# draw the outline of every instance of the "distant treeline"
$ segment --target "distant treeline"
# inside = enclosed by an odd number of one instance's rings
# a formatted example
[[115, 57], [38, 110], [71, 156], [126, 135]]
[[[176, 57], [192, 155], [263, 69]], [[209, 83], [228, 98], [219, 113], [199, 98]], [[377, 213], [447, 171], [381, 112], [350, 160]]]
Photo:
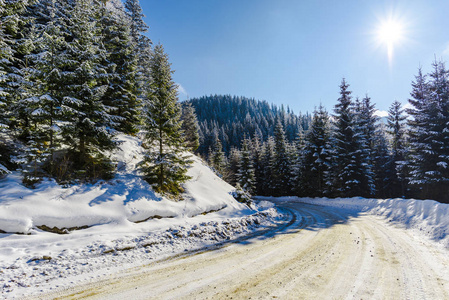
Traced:
[[290, 110], [279, 109], [266, 103], [240, 97], [214, 96], [191, 100], [198, 113], [202, 138], [201, 154], [206, 154], [211, 165], [231, 184], [238, 184], [244, 189], [256, 195], [294, 195], [312, 197], [348, 197], [357, 196], [382, 198], [401, 197], [427, 199], [449, 202], [449, 73], [443, 62], [434, 62], [433, 71], [426, 75], [419, 71], [412, 85], [410, 102], [411, 108], [404, 110], [398, 100], [391, 104], [386, 124], [382, 123], [376, 115], [375, 105], [367, 95], [362, 99], [352, 97], [349, 87], [344, 78], [340, 86], [340, 94], [331, 116], [321, 105], [312, 115], [295, 116]]
[[294, 141], [300, 132], [308, 129], [311, 122], [311, 117], [309, 114], [301, 115], [294, 114], [288, 106], [285, 110], [284, 106], [278, 107], [274, 105], [270, 105], [267, 101], [260, 101], [253, 99], [242, 97], [226, 95], [213, 95], [194, 98], [188, 101], [195, 109], [197, 115], [199, 126], [200, 146], [197, 152], [204, 156], [207, 156], [209, 149], [217, 138], [221, 141], [224, 152], [228, 155], [233, 147], [239, 148], [244, 137], [252, 137], [256, 135], [262, 140], [266, 140], [274, 134], [276, 119], [279, 119], [283, 126], [288, 141]]

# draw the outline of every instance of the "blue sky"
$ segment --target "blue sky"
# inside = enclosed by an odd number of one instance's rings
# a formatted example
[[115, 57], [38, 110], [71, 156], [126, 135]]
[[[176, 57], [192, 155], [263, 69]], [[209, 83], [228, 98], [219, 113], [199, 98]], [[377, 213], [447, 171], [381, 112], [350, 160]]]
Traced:
[[[228, 94], [255, 98], [279, 105], [289, 106], [297, 113], [311, 112], [321, 103], [331, 112], [337, 101], [341, 79], [345, 77], [354, 96], [364, 97], [367, 93], [379, 110], [387, 110], [395, 99], [405, 104], [411, 89], [411, 83], [420, 65], [428, 73], [435, 58], [449, 61], [449, 1], [438, 0], [418, 1], [364, 1], [348, 0], [344, 1], [304, 0], [189, 0], [140, 0], [149, 28], [148, 36], [156, 43], [163, 43], [175, 71], [174, 80], [181, 85], [190, 98], [213, 94]], [[387, 54], [387, 45], [379, 40], [379, 27], [389, 18], [401, 26], [400, 38], [393, 43], [393, 55], [390, 61]], [[188, 97], [181, 92], [180, 101]]]

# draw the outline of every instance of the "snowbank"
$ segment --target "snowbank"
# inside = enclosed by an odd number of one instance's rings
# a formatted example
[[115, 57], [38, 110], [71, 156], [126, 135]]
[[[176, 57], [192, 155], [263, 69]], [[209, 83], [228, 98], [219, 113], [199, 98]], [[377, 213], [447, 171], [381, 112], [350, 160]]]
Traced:
[[17, 171], [0, 181], [0, 231], [11, 233], [37, 234], [36, 228], [44, 225], [50, 228], [73, 228], [97, 226], [107, 224], [122, 224], [139, 222], [156, 217], [192, 217], [202, 213], [221, 210], [229, 216], [242, 215], [251, 213], [248, 207], [236, 201], [230, 194], [234, 188], [217, 177], [199, 158], [193, 156], [193, 165], [187, 174], [193, 178], [185, 184], [186, 193], [183, 201], [176, 202], [163, 197], [153, 192], [149, 184], [142, 179], [136, 170], [136, 166], [142, 158], [143, 152], [138, 138], [124, 135], [119, 135], [120, 147], [114, 154], [114, 158], [118, 163], [119, 172], [114, 180], [92, 184], [77, 185], [65, 188], [51, 180], [47, 180], [38, 185], [37, 189], [30, 189], [22, 185], [20, 176]]
[[57, 286], [69, 286], [101, 275], [110, 274], [125, 268], [139, 265], [174, 254], [196, 249], [239, 237], [285, 220], [270, 204], [264, 203], [251, 208], [236, 201], [231, 195], [234, 188], [219, 178], [198, 157], [192, 156], [193, 164], [187, 174], [193, 178], [185, 183], [183, 200], [176, 202], [153, 192], [149, 184], [141, 178], [137, 166], [142, 161], [144, 151], [138, 138], [120, 134], [117, 138], [120, 146], [112, 155], [118, 166], [118, 173], [111, 181], [62, 187], [52, 180], [45, 180], [33, 190], [21, 185], [21, 175], [14, 171], [0, 181], [0, 295], [7, 298], [47, 291]]
[[276, 198], [282, 201], [294, 201], [312, 204], [352, 210], [359, 212], [363, 212], [384, 217], [389, 221], [409, 229], [417, 231], [421, 234], [443, 245], [444, 247], [449, 248], [449, 204], [445, 204], [430, 200], [398, 199], [367, 199], [359, 197], [330, 199], [326, 198], [308, 198], [286, 197]]

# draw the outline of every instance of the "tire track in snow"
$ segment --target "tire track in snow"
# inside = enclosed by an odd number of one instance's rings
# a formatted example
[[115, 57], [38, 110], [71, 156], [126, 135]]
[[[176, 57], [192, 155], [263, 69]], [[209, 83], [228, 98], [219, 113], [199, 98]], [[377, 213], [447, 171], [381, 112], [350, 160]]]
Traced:
[[263, 299], [276, 297], [286, 299], [361, 299], [416, 299], [449, 299], [449, 259], [448, 252], [413, 238], [406, 230], [393, 227], [377, 217], [303, 204], [283, 202], [281, 206], [295, 216], [286, 226], [269, 230], [262, 236], [252, 236], [218, 247], [213, 251], [202, 251], [127, 271], [105, 280], [51, 294], [40, 298], [48, 298], [137, 299], [225, 299], [230, 298]]

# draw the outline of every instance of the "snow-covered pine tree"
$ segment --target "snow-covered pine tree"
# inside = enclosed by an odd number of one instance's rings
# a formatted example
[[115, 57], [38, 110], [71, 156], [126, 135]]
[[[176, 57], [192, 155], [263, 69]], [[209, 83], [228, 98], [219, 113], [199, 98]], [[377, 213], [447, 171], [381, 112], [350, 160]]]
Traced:
[[415, 81], [412, 82], [412, 87], [411, 98], [408, 100], [412, 107], [406, 110], [411, 118], [407, 121], [409, 128], [410, 154], [407, 160], [407, 164], [410, 170], [409, 177], [406, 179], [409, 181], [413, 194], [417, 195], [425, 193], [422, 191], [424, 184], [424, 167], [425, 157], [424, 157], [428, 147], [427, 142], [431, 138], [427, 130], [428, 113], [427, 110], [429, 99], [428, 100], [429, 88], [427, 81], [427, 76], [422, 73], [422, 69], [419, 68], [418, 73], [415, 77]]
[[137, 60], [137, 67], [138, 97], [143, 101], [147, 101], [146, 96], [150, 91], [148, 89], [150, 85], [148, 84], [152, 81], [151, 74], [151, 68], [150, 64], [152, 53], [152, 42], [145, 34], [149, 28], [144, 21], [144, 16], [139, 0], [125, 0], [124, 4], [128, 19], [133, 46]]
[[[273, 135], [274, 131], [276, 115], [281, 118], [282, 110], [273, 105], [268, 104], [266, 101], [259, 101], [252, 99], [227, 95], [216, 95], [214, 96], [205, 96], [198, 99], [192, 99], [188, 101], [194, 106], [200, 127], [201, 142], [197, 152], [202, 155], [207, 156], [208, 150], [213, 140], [213, 131], [217, 130], [223, 146], [223, 151], [228, 155], [231, 147], [240, 147], [245, 133], [253, 138], [255, 133], [259, 134], [261, 141], [266, 141], [268, 137]], [[309, 127], [310, 115], [308, 114], [296, 116], [288, 107], [284, 117], [286, 137], [290, 143], [294, 141], [300, 127], [307, 131]]]
[[311, 127], [306, 136], [306, 141], [304, 151], [303, 167], [301, 170], [300, 184], [303, 189], [302, 194], [311, 197], [320, 197], [324, 196], [326, 179], [326, 175], [329, 171], [330, 151], [329, 139], [331, 134], [329, 116], [324, 107], [321, 104], [315, 111], [313, 117]]
[[356, 114], [353, 110], [353, 104], [350, 96], [351, 91], [347, 90], [349, 86], [343, 78], [340, 88], [340, 97], [335, 107], [335, 127], [333, 139], [333, 158], [331, 175], [333, 181], [327, 183], [333, 185], [334, 196], [349, 197], [366, 195], [371, 191], [369, 174], [367, 172], [366, 163], [364, 152], [363, 141], [360, 136], [359, 128], [357, 128]]
[[[40, 149], [39, 153], [44, 156], [50, 158], [49, 163], [47, 167], [50, 173], [53, 173], [54, 161], [54, 153], [59, 146], [60, 138], [60, 129], [58, 125], [62, 119], [61, 109], [62, 97], [61, 91], [66, 83], [61, 75], [65, 70], [68, 64], [65, 55], [67, 49], [66, 36], [66, 25], [64, 21], [67, 17], [65, 14], [69, 9], [66, 3], [55, 0], [41, 0], [30, 8], [31, 17], [35, 19], [35, 38], [34, 42], [35, 46], [33, 53], [27, 56], [28, 60], [33, 63], [34, 72], [32, 79], [38, 88], [34, 90], [34, 103], [31, 115], [32, 120], [35, 125], [32, 135], [33, 149]], [[38, 158], [40, 154], [33, 157]]]
[[[381, 149], [377, 147], [377, 141], [381, 141], [382, 137], [379, 132], [378, 125], [379, 118], [375, 114], [375, 104], [371, 103], [371, 98], [367, 95], [360, 101], [357, 99], [354, 106], [356, 136], [360, 146], [359, 158], [361, 161], [361, 168], [364, 175], [361, 179], [361, 185], [367, 188], [366, 192], [361, 196], [374, 196], [376, 189], [375, 181], [381, 182], [385, 179], [381, 177], [381, 173], [384, 174], [382, 170], [375, 169], [375, 165], [379, 166], [382, 163], [377, 163], [376, 159], [383, 160], [382, 154], [375, 152]], [[379, 170], [379, 174], [375, 173]]]
[[144, 126], [147, 132], [146, 137], [146, 141], [149, 146], [143, 168], [146, 180], [151, 184], [157, 192], [168, 193], [176, 195], [183, 191], [181, 184], [189, 178], [186, 174], [187, 168], [191, 161], [184, 155], [185, 147], [181, 131], [182, 121], [180, 120], [181, 116], [181, 108], [177, 98], [177, 87], [172, 78], [171, 64], [169, 63], [168, 56], [164, 51], [163, 46], [159, 44], [155, 47], [151, 63], [151, 73], [153, 80], [151, 83], [151, 92], [148, 96], [146, 111], [146, 118]]
[[2, 47], [0, 56], [5, 57], [0, 62], [3, 75], [0, 84], [3, 82], [2, 92], [3, 96], [1, 101], [6, 108], [6, 111], [2, 112], [3, 117], [1, 117], [7, 124], [9, 128], [26, 140], [28, 136], [29, 130], [31, 124], [29, 118], [30, 109], [26, 109], [27, 99], [30, 99], [30, 91], [33, 87], [33, 83], [29, 81], [29, 77], [32, 71], [29, 66], [25, 56], [33, 51], [32, 35], [32, 20], [26, 13], [26, 8], [35, 1], [20, 0], [15, 1], [5, 1], [3, 8], [3, 14], [1, 17], [0, 24], [4, 47]]
[[5, 89], [6, 89], [7, 71], [7, 65], [11, 62], [12, 53], [6, 38], [5, 28], [5, 19], [10, 13], [6, 10], [5, 3], [1, 0], [0, 1], [0, 135], [8, 129], [9, 117], [8, 99], [7, 98], [8, 94]]
[[263, 180], [264, 182], [263, 175], [264, 168], [263, 163], [263, 146], [261, 142], [261, 138], [262, 134], [261, 133], [256, 131], [252, 140], [252, 153], [254, 160], [254, 169], [256, 181], [255, 190], [255, 194], [260, 195], [262, 195], [263, 187]]
[[114, 118], [116, 129], [125, 133], [130, 134], [136, 133], [138, 130], [137, 126], [140, 119], [140, 105], [136, 95], [138, 90], [137, 73], [137, 54], [135, 50], [136, 44], [133, 42], [129, 23], [126, 18], [123, 18], [126, 14], [120, 11], [121, 7], [117, 7], [113, 10], [104, 4], [101, 8], [100, 21], [102, 28], [102, 41], [107, 53], [106, 60], [104, 64], [108, 66], [107, 70], [110, 75], [107, 81], [108, 88], [102, 99], [103, 103], [110, 109], [110, 113]]
[[42, 86], [37, 80], [37, 75], [38, 71], [35, 64], [34, 55], [38, 43], [37, 38], [36, 26], [33, 16], [29, 13], [31, 9], [27, 10], [34, 1], [11, 1], [10, 5], [15, 2], [21, 9], [17, 15], [11, 16], [16, 27], [10, 33], [12, 43], [11, 48], [13, 55], [12, 62], [9, 66], [9, 79], [7, 91], [10, 96], [9, 107], [11, 110], [10, 126], [15, 130], [15, 137], [20, 138], [24, 145], [20, 152], [16, 161], [19, 165], [23, 172], [23, 181], [30, 186], [39, 181], [43, 174], [42, 167], [44, 163], [49, 155], [47, 134], [46, 129], [41, 126], [45, 124], [46, 111], [41, 108], [47, 99], [40, 99], [38, 96]]
[[125, 0], [124, 5], [129, 17], [131, 33], [131, 35], [135, 43], [137, 44], [141, 37], [141, 35], [147, 31], [149, 27], [143, 20], [145, 16], [138, 0]]
[[298, 173], [299, 175], [298, 168], [302, 163], [303, 154], [304, 134], [298, 134], [297, 140], [293, 142], [287, 142], [287, 155], [289, 163], [289, 174], [286, 175], [286, 180], [287, 186], [285, 192], [293, 196], [297, 191], [301, 189], [298, 180]]
[[301, 124], [298, 131], [297, 136], [294, 142], [288, 145], [289, 159], [291, 163], [291, 169], [290, 167], [291, 174], [288, 178], [291, 192], [296, 195], [299, 196], [305, 195], [303, 193], [303, 188], [301, 179], [304, 167], [304, 163], [305, 145], [306, 141], [305, 138], [306, 136], [303, 130]]
[[234, 147], [232, 147], [229, 154], [227, 161], [228, 161], [225, 174], [223, 177], [227, 182], [234, 186], [236, 186], [238, 182], [237, 183], [237, 178], [236, 174], [238, 173], [238, 168], [241, 155], [241, 154], [240, 150]]
[[238, 166], [238, 173], [236, 174], [237, 180], [242, 189], [250, 193], [253, 193], [255, 188], [256, 182], [254, 165], [253, 161], [254, 161], [250, 147], [250, 139], [245, 138], [242, 143], [240, 160]]
[[[11, 42], [7, 34], [6, 25], [10, 15], [16, 12], [15, 11], [14, 8], [6, 6], [6, 3], [0, 0], [0, 134], [5, 133], [9, 129], [10, 117], [11, 112], [9, 103], [10, 103], [9, 93], [7, 91], [8, 69], [12, 62], [13, 55], [12, 54], [12, 50], [10, 46]], [[4, 141], [3, 137], [0, 141]]]
[[375, 175], [374, 179], [374, 183], [376, 187], [376, 191], [375, 196], [379, 198], [385, 198], [389, 197], [393, 194], [394, 186], [393, 187], [396, 170], [390, 154], [390, 152], [385, 134], [385, 125], [381, 124], [376, 131], [373, 153], [374, 158], [372, 167]]
[[65, 85], [61, 87], [63, 122], [61, 126], [65, 144], [71, 148], [71, 158], [74, 162], [75, 167], [80, 168], [81, 174], [85, 179], [110, 176], [112, 167], [102, 154], [101, 150], [112, 149], [115, 145], [112, 140], [112, 132], [109, 127], [114, 121], [101, 100], [108, 88], [104, 83], [108, 75], [106, 68], [103, 64], [106, 60], [107, 53], [102, 44], [101, 29], [98, 18], [100, 5], [96, 0], [77, 0], [67, 15], [68, 32], [72, 35], [67, 39], [68, 45], [63, 58], [68, 62], [65, 70], [61, 75]]
[[192, 105], [188, 102], [184, 102], [182, 105], [182, 115], [181, 119], [183, 123], [182, 122], [182, 127], [185, 141], [187, 148], [192, 152], [197, 150], [199, 146], [199, 127], [196, 115], [195, 110]]
[[410, 101], [413, 107], [409, 112], [413, 118], [409, 123], [410, 129], [410, 166], [411, 170], [410, 175], [410, 183], [418, 192], [418, 196], [424, 198], [429, 198], [441, 201], [449, 202], [449, 194], [447, 188], [449, 181], [449, 93], [448, 72], [442, 62], [435, 61], [433, 65], [434, 69], [429, 75], [430, 79], [428, 83], [420, 71], [413, 84], [412, 99]]
[[275, 141], [273, 136], [269, 136], [267, 140], [263, 145], [262, 150], [262, 157], [261, 161], [262, 169], [262, 176], [257, 178], [259, 178], [258, 182], [260, 182], [261, 186], [261, 190], [260, 195], [273, 195], [274, 189], [273, 190], [274, 184], [274, 164], [276, 155], [275, 150]]
[[226, 160], [221, 141], [218, 136], [218, 134], [215, 130], [214, 138], [215, 137], [211, 148], [210, 149], [208, 157], [209, 163], [215, 170], [219, 175], [223, 176], [226, 170]]
[[272, 174], [273, 178], [273, 196], [279, 196], [284, 195], [289, 193], [289, 184], [288, 179], [291, 174], [291, 170], [285, 135], [283, 127], [281, 121], [278, 119], [276, 123], [274, 138], [275, 145], [274, 148], [275, 157], [274, 157]]
[[33, 1], [19, 0], [14, 1], [0, 1], [0, 163], [13, 168], [18, 167], [15, 163], [11, 161], [11, 155], [16, 153], [17, 144], [14, 139], [20, 134], [26, 137], [23, 133], [27, 130], [29, 123], [24, 122], [22, 116], [29, 116], [29, 109], [25, 112], [18, 109], [25, 101], [23, 100], [30, 97], [29, 91], [31, 84], [27, 79], [25, 75], [29, 75], [24, 59], [24, 55], [28, 54], [32, 49], [31, 39], [26, 34], [30, 29], [31, 20], [27, 17], [26, 12], [27, 7], [33, 3]]
[[395, 171], [391, 180], [391, 193], [390, 197], [398, 197], [406, 195], [406, 181], [407, 171], [406, 158], [407, 152], [405, 134], [405, 123], [406, 117], [399, 101], [394, 101], [390, 107], [387, 122], [388, 129], [391, 139], [391, 157], [390, 155], [391, 160], [390, 167], [393, 167]]

